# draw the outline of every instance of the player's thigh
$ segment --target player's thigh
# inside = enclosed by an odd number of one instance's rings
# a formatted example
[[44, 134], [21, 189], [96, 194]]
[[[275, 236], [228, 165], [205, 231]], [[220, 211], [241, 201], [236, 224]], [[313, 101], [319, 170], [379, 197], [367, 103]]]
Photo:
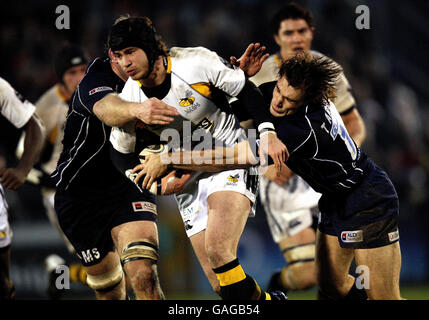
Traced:
[[364, 282], [369, 280], [369, 283], [362, 283], [363, 286], [367, 291], [369, 299], [400, 299], [399, 281], [401, 266], [401, 254], [399, 241], [392, 244], [376, 248], [368, 249], [355, 249], [355, 256], [357, 265], [362, 271], [362, 278]]
[[345, 248], [341, 248], [337, 237], [323, 233], [317, 230], [316, 235], [316, 276], [319, 286], [335, 288], [341, 291], [341, 293], [347, 293], [350, 280], [348, 276], [349, 269], [354, 256], [353, 249]]
[[206, 233], [206, 245], [209, 244], [221, 245], [230, 248], [236, 248], [243, 231], [245, 225], [248, 218], [252, 203], [250, 201], [246, 196], [238, 192], [224, 191], [220, 191], [211, 194], [208, 198], [208, 219]]
[[112, 238], [114, 242], [116, 249], [120, 252], [130, 243], [140, 240], [147, 240], [152, 243], [158, 245], [158, 231], [156, 223], [153, 221], [149, 221], [142, 220], [138, 221], [133, 221], [124, 223], [114, 227], [111, 232]]

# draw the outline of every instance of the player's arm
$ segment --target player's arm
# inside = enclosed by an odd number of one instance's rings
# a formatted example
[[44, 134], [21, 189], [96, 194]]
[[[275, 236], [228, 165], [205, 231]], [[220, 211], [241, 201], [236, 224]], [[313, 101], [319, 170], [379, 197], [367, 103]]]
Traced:
[[131, 121], [136, 120], [140, 120], [147, 124], [157, 124], [164, 125], [168, 124], [174, 120], [173, 116], [177, 116], [179, 115], [176, 109], [166, 104], [162, 101], [156, 98], [151, 98], [141, 103], [131, 102], [123, 100], [117, 93], [110, 93], [94, 104], [93, 110], [95, 115], [103, 122], [109, 126], [122, 126]]
[[149, 189], [154, 181], [166, 173], [170, 169], [179, 169], [189, 171], [197, 171], [216, 172], [240, 168], [246, 168], [250, 166], [258, 164], [257, 151], [252, 149], [247, 139], [231, 147], [219, 147], [214, 149], [194, 151], [181, 151], [158, 154], [147, 156], [145, 162], [136, 166], [132, 171], [135, 176], [135, 182], [138, 183], [142, 180], [141, 185], [144, 188]]
[[0, 169], [1, 184], [7, 188], [14, 190], [18, 189], [25, 181], [28, 174], [33, 166], [38, 160], [42, 150], [45, 132], [44, 126], [36, 114], [34, 113], [24, 127], [25, 133], [23, 154], [16, 168], [4, 168]]
[[366, 137], [366, 130], [365, 125], [361, 116], [359, 112], [356, 108], [353, 108], [347, 112], [341, 114], [342, 119], [347, 130], [351, 138], [354, 140], [358, 147], [360, 147], [364, 141]]

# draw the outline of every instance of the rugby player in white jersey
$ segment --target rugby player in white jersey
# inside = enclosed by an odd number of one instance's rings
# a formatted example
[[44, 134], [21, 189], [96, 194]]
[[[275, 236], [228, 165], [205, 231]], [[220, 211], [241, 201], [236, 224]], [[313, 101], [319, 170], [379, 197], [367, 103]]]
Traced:
[[[272, 167], [268, 169], [265, 175], [261, 176], [259, 194], [266, 213], [268, 223], [273, 239], [278, 245], [287, 263], [280, 272], [274, 272], [267, 289], [298, 290], [310, 288], [316, 284], [314, 261], [315, 257], [315, 232], [312, 226], [317, 210], [317, 204], [321, 194], [317, 193], [301, 178], [284, 165], [279, 173]], [[258, 86], [265, 83], [277, 80], [281, 64], [288, 58], [300, 52], [309, 52], [316, 57], [323, 56], [321, 53], [311, 50], [311, 46], [315, 30], [312, 15], [309, 11], [294, 3], [289, 3], [274, 15], [272, 22], [272, 30], [274, 39], [279, 47], [279, 52], [271, 55], [264, 63], [261, 69], [251, 80]], [[336, 82], [336, 98], [334, 102], [350, 135], [359, 147], [365, 139], [365, 127], [357, 108], [348, 81], [342, 71]]]
[[13, 190], [16, 190], [23, 185], [29, 172], [39, 158], [42, 147], [42, 143], [45, 131], [42, 123], [34, 112], [35, 108], [31, 103], [26, 100], [15, 90], [11, 86], [8, 82], [0, 77], [0, 114], [13, 124], [18, 129], [23, 128], [26, 134], [23, 153], [19, 162], [15, 168], [8, 167], [4, 164], [0, 164], [0, 300], [13, 298], [14, 292], [14, 287], [9, 277], [10, 259], [10, 248], [12, 237], [12, 231], [8, 222], [7, 208], [7, 204], [4, 193], [3, 187]]
[[[251, 108], [254, 118], [260, 120], [257, 126], [261, 135], [261, 141], [265, 139], [270, 148], [264, 150], [278, 163], [286, 158], [287, 150], [277, 138], [272, 123], [260, 121], [267, 119], [261, 94], [247, 78], [242, 70], [227, 67], [216, 53], [202, 47], [192, 48], [182, 48], [174, 47], [160, 55], [157, 49], [161, 45], [150, 20], [145, 17], [132, 17], [120, 20], [111, 28], [108, 43], [122, 69], [130, 76], [120, 96], [125, 100], [136, 102], [142, 102], [155, 97], [176, 108], [180, 115], [169, 126], [144, 126], [146, 130], [156, 133], [163, 140], [171, 133], [178, 132], [184, 145], [189, 141], [190, 135], [201, 137], [207, 135], [221, 142], [226, 146], [231, 146], [246, 138], [245, 132], [240, 126], [234, 114], [227, 111], [229, 107], [225, 95], [236, 96]], [[254, 214], [257, 179], [256, 168], [225, 171], [216, 174], [201, 172], [194, 174], [181, 192], [175, 195], [187, 233], [199, 261], [213, 289], [224, 299], [268, 300], [275, 299], [283, 300], [287, 298], [280, 292], [269, 293], [262, 291], [255, 280], [244, 272], [237, 258], [237, 247], [249, 214]], [[133, 122], [121, 128], [113, 128], [110, 140], [116, 152], [112, 152], [112, 157], [121, 157], [138, 154], [141, 150], [136, 146], [140, 124]], [[138, 159], [135, 155], [130, 164], [123, 165], [122, 172], [139, 164]], [[188, 124], [191, 131], [186, 132]], [[145, 187], [145, 180], [141, 186]]]

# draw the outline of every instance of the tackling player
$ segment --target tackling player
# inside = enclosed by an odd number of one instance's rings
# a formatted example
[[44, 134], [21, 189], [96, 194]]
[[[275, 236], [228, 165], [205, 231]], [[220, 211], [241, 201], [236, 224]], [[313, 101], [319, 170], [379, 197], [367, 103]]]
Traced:
[[87, 284], [95, 291], [98, 299], [126, 299], [125, 272], [137, 299], [163, 299], [164, 295], [160, 287], [156, 264], [159, 256], [158, 249], [158, 236], [156, 223], [157, 211], [154, 197], [148, 192], [141, 193], [132, 183], [117, 172], [110, 160], [108, 139], [112, 125], [119, 125], [137, 118], [147, 124], [170, 123], [177, 111], [154, 99], [145, 103], [129, 103], [119, 98], [116, 93], [120, 91], [127, 78], [110, 58], [98, 58], [91, 62], [85, 75], [71, 99], [64, 131], [63, 148], [56, 169], [52, 175], [56, 187], [55, 202], [55, 209], [61, 229], [69, 240], [85, 268]]
[[[310, 288], [316, 284], [316, 279], [314, 271], [315, 245], [315, 232], [312, 226], [315, 214], [318, 210], [317, 204], [321, 194], [314, 191], [300, 176], [295, 175], [285, 164], [279, 174], [273, 166], [269, 167], [265, 175], [261, 176], [259, 194], [266, 213], [268, 223], [273, 239], [278, 245], [287, 263], [280, 272], [274, 273], [267, 288], [274, 290], [298, 290]], [[274, 15], [271, 23], [274, 40], [279, 47], [279, 51], [268, 58], [263, 64], [261, 70], [250, 79], [258, 86], [264, 83], [277, 80], [281, 64], [289, 57], [301, 52], [310, 52], [313, 56], [322, 57], [321, 53], [311, 50], [311, 46], [315, 31], [312, 14], [307, 10], [294, 3], [289, 3]], [[361, 146], [365, 138], [365, 126], [359, 113], [349, 84], [343, 72], [341, 72], [335, 83], [336, 97], [334, 103], [348, 132], [357, 145]]]
[[[400, 299], [399, 280], [401, 265], [398, 224], [399, 202], [394, 186], [385, 172], [377, 166], [356, 144], [350, 137], [336, 108], [330, 100], [334, 93], [334, 84], [341, 71], [340, 67], [333, 61], [325, 57], [314, 57], [302, 54], [284, 61], [279, 72], [279, 80], [264, 84], [260, 87], [274, 120], [280, 140], [284, 141], [290, 153], [286, 165], [305, 179], [313, 189], [322, 194], [319, 203], [320, 212], [316, 237], [316, 277], [322, 299], [342, 300], [347, 299], [378, 299]], [[243, 153], [249, 148], [248, 142], [240, 142], [233, 150], [197, 151], [190, 153], [182, 152], [179, 157], [172, 157], [169, 153], [167, 159], [193, 159], [191, 164], [168, 163], [158, 155], [148, 157], [145, 163], [138, 166], [133, 170], [140, 176], [149, 176], [151, 180], [170, 168], [189, 170], [198, 170], [199, 163], [203, 162], [206, 170], [209, 170], [209, 160], [213, 171], [226, 167], [231, 168], [231, 162], [241, 166], [245, 163], [254, 163], [251, 150]], [[349, 275], [349, 269], [353, 259], [366, 271], [364, 283], [356, 286], [354, 277]]]
[[[246, 138], [244, 130], [240, 126], [226, 101], [225, 93], [231, 96], [236, 96], [255, 113], [259, 114], [258, 129], [273, 148], [270, 155], [276, 162], [285, 158], [286, 148], [277, 140], [272, 123], [264, 122], [270, 115], [261, 107], [263, 103], [262, 96], [252, 83], [247, 80], [242, 70], [227, 67], [216, 53], [202, 47], [192, 48], [183, 48], [173, 47], [167, 52], [155, 31], [150, 20], [145, 17], [132, 17], [118, 20], [111, 29], [108, 43], [122, 69], [130, 76], [121, 94], [124, 99], [136, 102], [143, 102], [155, 97], [176, 108], [180, 116], [168, 126], [144, 126], [161, 137], [165, 129], [174, 128], [181, 134], [185, 132], [187, 123], [197, 135], [207, 134], [229, 147]], [[251, 299], [256, 300], [287, 299], [281, 292], [268, 293], [261, 290], [255, 280], [244, 272], [237, 257], [237, 246], [249, 214], [253, 213], [256, 196], [256, 172], [252, 174], [252, 168], [226, 171], [216, 174], [201, 172], [195, 173], [182, 192], [175, 195], [187, 233], [199, 261], [213, 289], [224, 299]], [[118, 156], [131, 158], [132, 166], [125, 164], [122, 168], [123, 173], [138, 163], [137, 155], [140, 150], [137, 145], [139, 123], [133, 122], [112, 131], [110, 140]], [[184, 146], [191, 138], [182, 135]]]
[[12, 299], [14, 296], [14, 287], [9, 277], [10, 259], [10, 246], [12, 238], [12, 231], [8, 222], [7, 205], [3, 190], [3, 186], [12, 190], [16, 190], [24, 184], [27, 176], [34, 164], [38, 161], [42, 147], [45, 131], [42, 123], [35, 113], [35, 107], [21, 96], [18, 92], [14, 90], [8, 82], [0, 77], [0, 114], [13, 124], [18, 129], [23, 128], [26, 134], [24, 141], [23, 154], [18, 164], [15, 168], [11, 168], [0, 166], [0, 300], [7, 299]]

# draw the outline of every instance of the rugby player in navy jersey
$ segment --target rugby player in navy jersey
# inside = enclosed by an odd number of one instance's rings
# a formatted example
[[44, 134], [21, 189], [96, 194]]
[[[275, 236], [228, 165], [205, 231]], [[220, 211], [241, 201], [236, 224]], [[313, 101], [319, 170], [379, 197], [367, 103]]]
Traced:
[[[289, 156], [286, 165], [306, 180], [313, 189], [322, 194], [319, 204], [320, 212], [316, 237], [316, 275], [320, 293], [319, 298], [337, 300], [366, 298], [366, 294], [369, 299], [400, 299], [399, 280], [401, 265], [398, 224], [399, 202], [394, 186], [385, 172], [375, 164], [363, 151], [358, 148], [347, 132], [340, 115], [331, 101], [334, 91], [333, 83], [342, 69], [331, 60], [325, 57], [313, 57], [301, 54], [287, 60], [281, 65], [278, 81], [268, 83], [260, 87], [271, 113], [280, 138], [288, 148]], [[199, 163], [203, 163], [205, 170], [216, 170], [253, 163], [255, 160], [248, 142], [241, 142], [232, 150], [214, 151], [184, 152], [176, 157], [166, 153], [167, 159], [160, 156], [150, 156], [144, 164], [137, 166], [134, 170], [139, 177], [148, 176], [147, 188], [153, 179], [170, 168], [190, 170], [198, 170]], [[359, 283], [355, 285], [356, 279], [348, 273], [353, 258], [364, 273], [359, 279]], [[193, 160], [191, 164], [171, 163], [170, 159], [182, 159], [178, 156]]]
[[96, 293], [97, 299], [126, 299], [126, 293], [124, 271], [137, 299], [163, 299], [164, 295], [159, 284], [156, 265], [158, 257], [158, 235], [156, 223], [157, 211], [154, 196], [148, 192], [141, 193], [132, 183], [117, 172], [110, 160], [108, 139], [112, 126], [136, 119], [148, 124], [163, 124], [171, 122], [177, 113], [175, 109], [154, 98], [144, 103], [131, 103], [123, 101], [116, 93], [122, 89], [127, 77], [113, 60], [106, 58], [97, 58], [90, 64], [84, 77], [71, 99], [64, 131], [63, 148], [56, 169], [51, 175], [56, 184], [55, 207], [61, 229], [70, 241], [74, 248], [87, 273], [87, 283]]

